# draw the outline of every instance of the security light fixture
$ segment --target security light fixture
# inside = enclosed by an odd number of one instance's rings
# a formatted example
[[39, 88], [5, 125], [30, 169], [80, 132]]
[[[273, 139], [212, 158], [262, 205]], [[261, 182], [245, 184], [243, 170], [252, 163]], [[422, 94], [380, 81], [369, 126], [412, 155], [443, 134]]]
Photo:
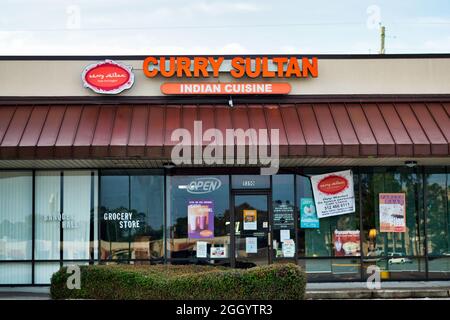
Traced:
[[406, 166], [410, 168], [416, 167], [417, 165], [417, 161], [405, 161], [404, 165], [405, 163], [405, 167]]
[[229, 107], [234, 107], [234, 105], [231, 95], [229, 98], [228, 105], [229, 103]]
[[175, 167], [175, 164], [172, 162], [165, 162], [164, 164], [163, 162], [163, 167], [166, 169], [171, 169]]

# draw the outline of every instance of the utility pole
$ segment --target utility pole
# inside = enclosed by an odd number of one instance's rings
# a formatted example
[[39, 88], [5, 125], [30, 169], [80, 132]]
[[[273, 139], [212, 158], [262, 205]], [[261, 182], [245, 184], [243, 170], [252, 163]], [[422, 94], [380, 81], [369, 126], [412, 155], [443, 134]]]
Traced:
[[380, 54], [385, 54], [385, 26], [381, 25], [380, 31], [381, 41]]

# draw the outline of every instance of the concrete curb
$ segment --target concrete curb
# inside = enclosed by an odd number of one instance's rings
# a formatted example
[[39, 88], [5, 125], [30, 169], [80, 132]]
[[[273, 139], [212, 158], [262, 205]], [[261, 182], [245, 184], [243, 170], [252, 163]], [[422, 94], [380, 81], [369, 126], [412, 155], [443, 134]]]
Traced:
[[450, 290], [444, 289], [423, 289], [417, 290], [411, 289], [407, 290], [403, 289], [396, 290], [391, 289], [383, 290], [364, 290], [325, 290], [307, 291], [304, 299], [396, 299], [419, 298], [450, 298]]

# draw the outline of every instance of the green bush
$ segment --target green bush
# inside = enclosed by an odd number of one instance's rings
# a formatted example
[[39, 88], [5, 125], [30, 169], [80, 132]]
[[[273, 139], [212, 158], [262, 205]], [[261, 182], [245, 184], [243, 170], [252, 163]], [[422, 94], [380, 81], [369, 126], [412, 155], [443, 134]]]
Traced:
[[189, 265], [160, 265], [144, 266], [122, 265], [101, 265], [81, 266], [81, 289], [68, 289], [66, 284], [69, 276], [65, 267], [52, 275], [51, 284], [51, 295], [53, 299], [143, 299], [150, 300], [159, 299], [182, 300], [196, 299], [203, 300], [211, 299], [224, 300], [230, 300], [261, 299], [265, 300], [304, 299], [306, 280], [305, 274], [298, 265], [289, 263], [287, 264], [275, 264], [247, 269], [236, 269], [220, 267]]

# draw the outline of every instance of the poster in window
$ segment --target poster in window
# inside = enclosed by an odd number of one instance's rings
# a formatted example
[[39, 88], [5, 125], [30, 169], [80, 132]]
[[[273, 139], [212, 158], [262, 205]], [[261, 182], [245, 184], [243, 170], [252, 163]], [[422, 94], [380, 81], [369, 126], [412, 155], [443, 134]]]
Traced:
[[290, 240], [291, 239], [290, 234], [290, 230], [288, 229], [282, 229], [284, 230], [280, 230], [280, 242], [282, 242], [286, 240]]
[[303, 228], [319, 228], [320, 226], [319, 219], [318, 219], [313, 199], [311, 198], [300, 198], [300, 227]]
[[214, 238], [214, 212], [213, 201], [205, 200], [193, 200], [188, 202], [188, 237], [194, 239], [203, 239]]
[[226, 258], [227, 253], [226, 255], [225, 247], [223, 246], [212, 246], [210, 250], [210, 257], [214, 259]]
[[246, 253], [257, 253], [257, 237], [246, 237]]
[[333, 241], [335, 252], [335, 256], [360, 256], [360, 230], [345, 230], [343, 231], [335, 230], [333, 236]]
[[355, 212], [355, 207], [354, 184], [352, 170], [345, 170], [326, 174], [311, 176], [311, 181], [314, 197], [316, 210], [318, 218], [324, 218], [332, 216], [341, 215]]
[[257, 210], [243, 210], [243, 229], [246, 230], [257, 230]]
[[282, 249], [283, 257], [287, 258], [291, 258], [295, 256], [295, 241], [291, 239], [286, 239], [282, 244]]
[[294, 229], [294, 206], [288, 203], [275, 203], [274, 207], [273, 208], [273, 227], [275, 230], [286, 229]]
[[197, 244], [196, 253], [197, 258], [207, 258], [207, 247], [208, 243], [204, 241], [197, 241], [196, 246]]
[[380, 225], [380, 232], [394, 232], [401, 233], [406, 232], [406, 200], [405, 193], [379, 193], [379, 203]]

